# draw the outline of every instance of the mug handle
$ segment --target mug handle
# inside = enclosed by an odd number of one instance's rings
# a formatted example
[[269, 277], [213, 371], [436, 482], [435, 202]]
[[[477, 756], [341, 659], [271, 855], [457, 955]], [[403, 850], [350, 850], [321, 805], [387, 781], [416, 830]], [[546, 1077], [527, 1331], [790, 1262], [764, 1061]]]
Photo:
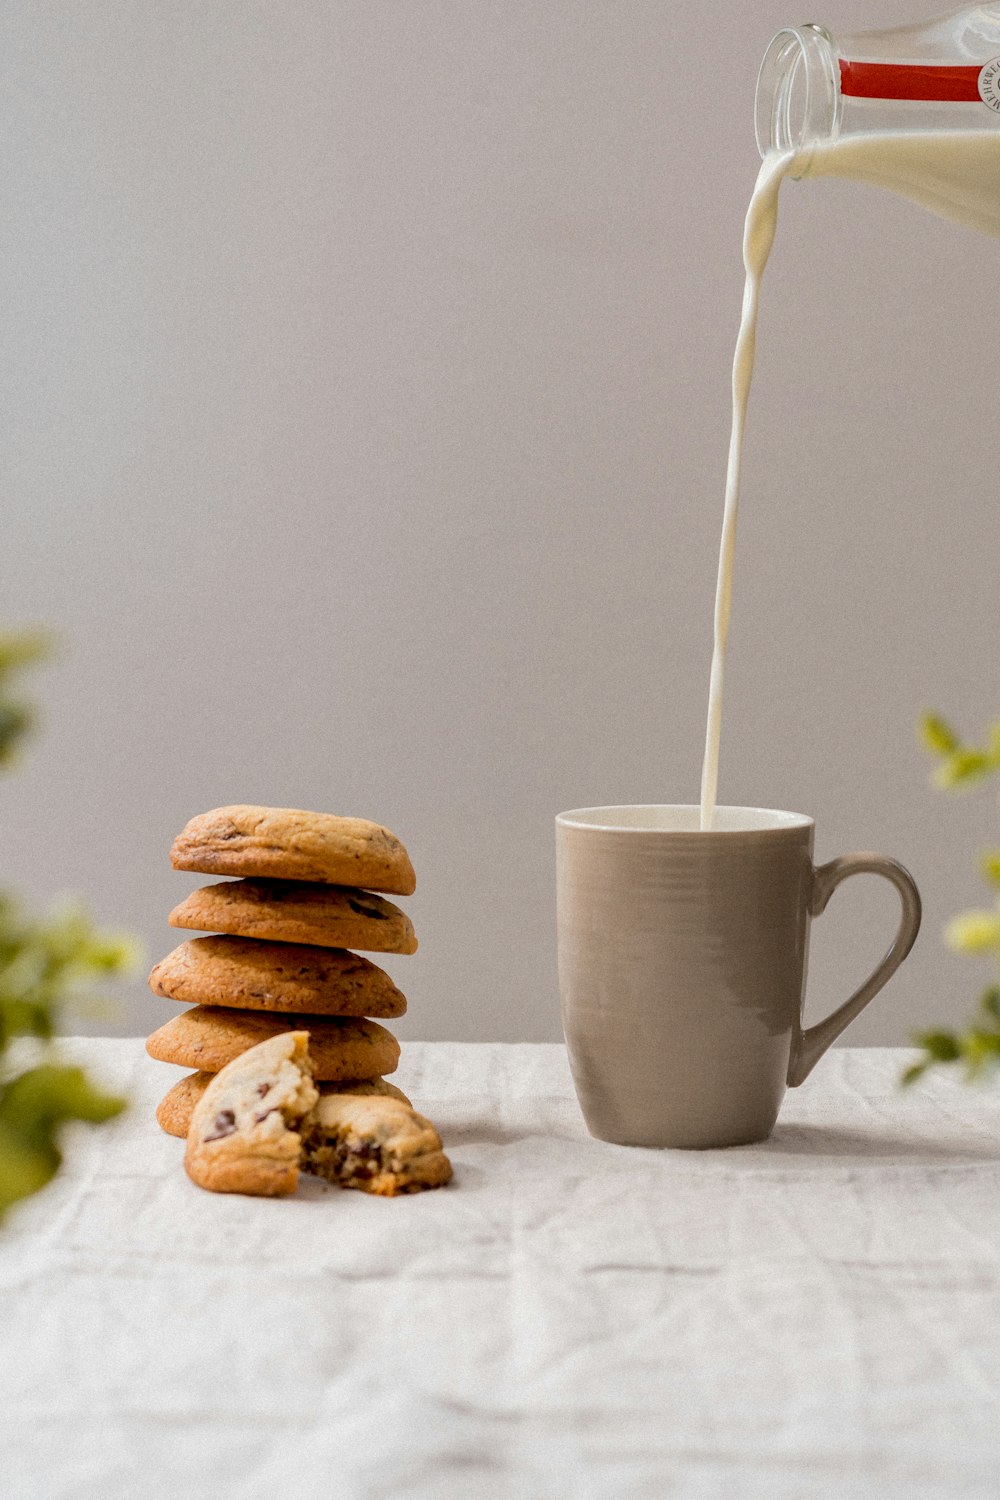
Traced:
[[787, 1083], [795, 1087], [805, 1080], [822, 1054], [867, 1005], [899, 967], [913, 946], [921, 924], [921, 901], [914, 879], [900, 863], [888, 857], [872, 853], [856, 853], [839, 857], [815, 869], [809, 909], [811, 916], [818, 916], [824, 911], [832, 893], [842, 881], [852, 875], [864, 873], [878, 874], [890, 881], [900, 895], [902, 910], [900, 924], [892, 944], [873, 972], [846, 1002], [820, 1023], [798, 1032], [790, 1060]]

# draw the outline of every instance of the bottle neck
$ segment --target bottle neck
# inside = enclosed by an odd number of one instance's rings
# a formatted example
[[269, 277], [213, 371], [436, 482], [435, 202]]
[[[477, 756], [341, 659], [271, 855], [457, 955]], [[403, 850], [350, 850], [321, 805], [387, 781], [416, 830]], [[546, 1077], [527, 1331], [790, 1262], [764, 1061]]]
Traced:
[[836, 136], [839, 127], [841, 99], [838, 53], [832, 35], [822, 26], [806, 24], [800, 27], [784, 28], [773, 38], [764, 56], [757, 81], [755, 119], [757, 144], [762, 157], [773, 151], [799, 153], [810, 144]]

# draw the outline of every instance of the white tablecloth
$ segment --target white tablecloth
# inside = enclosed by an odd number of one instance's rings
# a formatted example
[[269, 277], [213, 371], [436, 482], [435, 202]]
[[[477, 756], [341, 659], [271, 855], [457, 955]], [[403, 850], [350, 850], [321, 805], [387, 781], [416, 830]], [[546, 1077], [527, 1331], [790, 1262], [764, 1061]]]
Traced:
[[109, 1127], [78, 1131], [61, 1178], [0, 1229], [0, 1488], [5, 1500], [264, 1500], [426, 1497], [430, 1500], [714, 1500], [718, 1497], [904, 1499], [1000, 1496], [1000, 1088], [969, 1090], [944, 1075], [901, 1097], [902, 1052], [835, 1049], [800, 1090], [789, 1092], [773, 1139], [759, 1146], [707, 1153], [660, 1152], [600, 1144], [585, 1134], [560, 1046], [409, 1044], [396, 1077], [440, 1127], [457, 1172], [450, 1189], [387, 1201], [305, 1180], [296, 1199], [272, 1201], [210, 1195], [193, 1188], [181, 1169], [182, 1143], [159, 1132], [151, 1110], [177, 1071], [148, 1060], [138, 1039], [67, 1042], [66, 1049], [134, 1099], [131, 1113]]

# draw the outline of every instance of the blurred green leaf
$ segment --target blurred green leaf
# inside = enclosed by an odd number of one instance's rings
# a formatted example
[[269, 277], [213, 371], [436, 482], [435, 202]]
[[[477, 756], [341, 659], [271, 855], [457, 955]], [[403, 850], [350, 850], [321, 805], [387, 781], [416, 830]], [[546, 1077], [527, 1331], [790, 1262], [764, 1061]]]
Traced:
[[916, 1041], [927, 1054], [929, 1059], [938, 1062], [948, 1062], [957, 1061], [961, 1056], [961, 1047], [955, 1034], [944, 1030], [933, 1030], [917, 1034]]
[[938, 786], [947, 790], [967, 788], [983, 780], [994, 769], [990, 757], [983, 751], [967, 748], [961, 748], [947, 756], [935, 772], [933, 779]]
[[34, 1144], [40, 1144], [47, 1140], [53, 1128], [69, 1119], [99, 1123], [121, 1112], [125, 1100], [106, 1094], [95, 1086], [80, 1067], [49, 1063], [29, 1069], [0, 1088], [0, 1124]]
[[948, 945], [958, 951], [973, 953], [984, 953], [995, 949], [1000, 951], [1000, 911], [973, 910], [956, 916], [946, 925], [945, 934]]
[[15, 760], [20, 742], [28, 733], [34, 724], [34, 716], [28, 706], [6, 699], [0, 700], [0, 765], [8, 765]]
[[949, 755], [959, 748], [958, 737], [944, 719], [928, 711], [922, 717], [919, 727], [920, 738], [925, 747], [933, 753], [940, 755]]
[[12, 1204], [39, 1191], [55, 1174], [61, 1162], [61, 1155], [54, 1146], [47, 1151], [28, 1146], [13, 1133], [0, 1126], [0, 1220]]
[[44, 1064], [24, 1072], [0, 1088], [0, 1217], [11, 1204], [37, 1191], [54, 1176], [62, 1160], [59, 1142], [62, 1127], [70, 1120], [101, 1123], [115, 1117], [125, 1106], [125, 1101], [95, 1088], [81, 1068]]
[[35, 714], [29, 705], [9, 693], [8, 680], [26, 667], [38, 663], [50, 654], [52, 645], [51, 638], [40, 630], [18, 632], [0, 632], [0, 767], [9, 767], [16, 759], [20, 744], [35, 724]]
[[54, 640], [50, 633], [38, 628], [11, 632], [0, 630], [0, 680], [28, 666], [35, 665], [50, 657], [54, 648]]
[[968, 1028], [959, 1039], [962, 1059], [965, 1063], [967, 1076], [971, 1079], [978, 1077], [985, 1069], [995, 1067], [1000, 1060], [1000, 1034], [975, 1028]]
[[990, 851], [981, 856], [981, 870], [986, 880], [995, 886], [1000, 886], [1000, 851]]

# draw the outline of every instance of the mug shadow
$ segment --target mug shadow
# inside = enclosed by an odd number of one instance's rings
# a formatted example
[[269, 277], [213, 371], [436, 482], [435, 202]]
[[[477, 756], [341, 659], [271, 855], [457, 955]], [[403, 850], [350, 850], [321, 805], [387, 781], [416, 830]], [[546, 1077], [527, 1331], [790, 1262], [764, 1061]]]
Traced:
[[846, 1160], [884, 1164], [895, 1161], [931, 1165], [1000, 1162], [1000, 1140], [956, 1141], [922, 1139], [893, 1130], [872, 1131], [840, 1126], [828, 1126], [779, 1122], [768, 1140], [746, 1150], [773, 1158], [813, 1158], [816, 1165], [842, 1163]]
[[538, 1132], [524, 1132], [479, 1123], [448, 1127], [445, 1132], [447, 1139], [446, 1145], [453, 1147], [468, 1145], [490, 1145], [507, 1146]]
[[463, 1145], [510, 1146], [528, 1140], [581, 1142], [585, 1143], [593, 1140], [586, 1132], [581, 1120], [580, 1126], [561, 1128], [556, 1125], [541, 1125], [531, 1128], [513, 1126], [499, 1126], [483, 1123], [444, 1126], [442, 1132], [446, 1149]]
[[767, 1140], [742, 1146], [683, 1151], [635, 1146], [624, 1147], [596, 1140], [581, 1130], [551, 1128], [528, 1129], [468, 1121], [446, 1129], [446, 1149], [481, 1145], [509, 1147], [527, 1139], [560, 1140], [636, 1155], [685, 1157], [693, 1163], [704, 1157], [735, 1167], [760, 1167], [763, 1160], [794, 1162], [797, 1169], [829, 1170], [838, 1167], [904, 1163], [908, 1165], [959, 1165], [1000, 1161], [1000, 1139], [965, 1140], [922, 1139], [891, 1128], [880, 1130], [779, 1122]]

